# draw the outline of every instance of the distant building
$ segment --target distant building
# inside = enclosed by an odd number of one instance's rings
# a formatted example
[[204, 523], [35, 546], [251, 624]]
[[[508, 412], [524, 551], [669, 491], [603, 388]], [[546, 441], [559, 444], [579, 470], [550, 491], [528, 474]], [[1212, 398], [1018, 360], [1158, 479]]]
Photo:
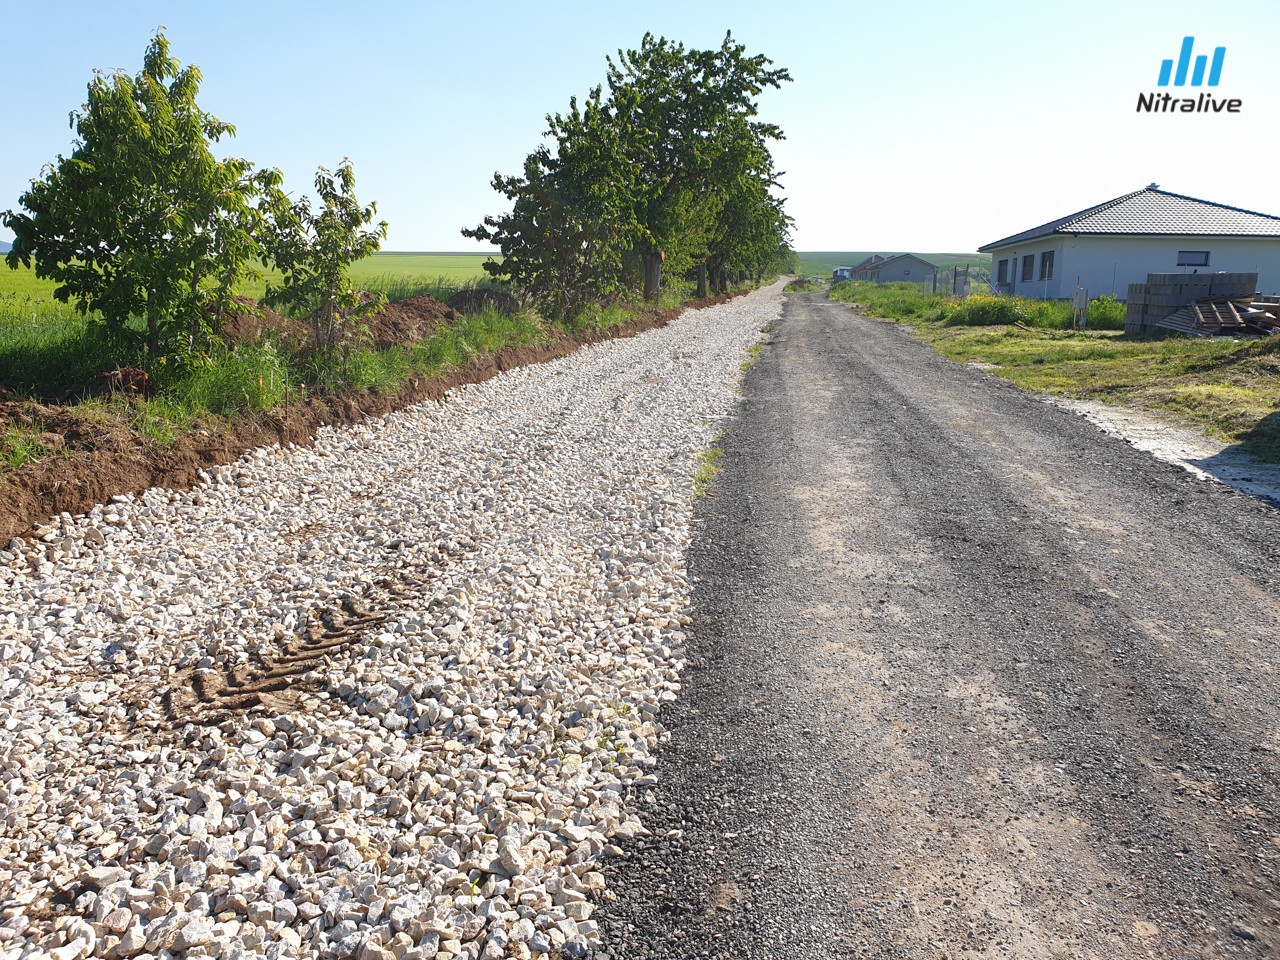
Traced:
[[1259, 293], [1280, 294], [1280, 218], [1164, 191], [1153, 185], [980, 247], [978, 251], [992, 254], [992, 289], [1040, 299], [1071, 299], [1078, 284], [1093, 296], [1112, 295], [1125, 299], [1129, 283], [1143, 283], [1148, 274], [1189, 273], [1258, 273]]
[[936, 265], [913, 254], [901, 254], [888, 257], [875, 254], [849, 269], [851, 279], [882, 283], [889, 282], [901, 282], [932, 283], [936, 274]]

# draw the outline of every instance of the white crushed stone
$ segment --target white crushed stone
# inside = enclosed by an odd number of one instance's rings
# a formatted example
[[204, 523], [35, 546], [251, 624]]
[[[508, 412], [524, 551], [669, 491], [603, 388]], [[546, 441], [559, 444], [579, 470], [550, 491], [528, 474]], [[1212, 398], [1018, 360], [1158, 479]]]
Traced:
[[[683, 316], [665, 328], [511, 373], [354, 428], [321, 431], [313, 447], [256, 450], [188, 492], [152, 490], [51, 522], [38, 543], [14, 542], [0, 557], [0, 955], [59, 958], [156, 956], [409, 958], [582, 956], [596, 936], [593, 905], [609, 895], [596, 864], [615, 839], [643, 829], [627, 805], [630, 790], [652, 780], [661, 706], [677, 697], [689, 593], [684, 567], [695, 460], [733, 404], [745, 351], [781, 310], [781, 285]], [[219, 689], [283, 664], [280, 680], [247, 712]], [[356, 603], [329, 626], [341, 640], [304, 663], [288, 659], [305, 627], [315, 641], [343, 601]]]
[[1082, 415], [1105, 433], [1118, 437], [1159, 459], [1179, 466], [1201, 479], [1219, 482], [1251, 495], [1280, 504], [1280, 465], [1266, 463], [1229, 445], [1213, 439], [1196, 430], [1170, 422], [1150, 412], [1086, 401], [1052, 399], [1051, 403]]

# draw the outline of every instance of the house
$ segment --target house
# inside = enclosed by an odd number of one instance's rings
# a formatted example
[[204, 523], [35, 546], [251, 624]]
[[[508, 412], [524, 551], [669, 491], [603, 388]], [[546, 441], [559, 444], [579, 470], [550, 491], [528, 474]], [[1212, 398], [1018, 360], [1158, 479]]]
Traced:
[[936, 275], [936, 266], [920, 257], [910, 253], [884, 257], [877, 255], [865, 260], [854, 268], [853, 279], [866, 280], [879, 283], [898, 282], [933, 283]]
[[858, 263], [851, 268], [851, 279], [866, 280], [870, 279], [870, 271], [877, 265], [885, 261], [886, 258], [877, 254], [873, 254]]
[[1238, 273], [1257, 272], [1260, 293], [1280, 293], [1280, 218], [1164, 191], [1154, 185], [982, 246], [978, 251], [992, 255], [992, 289], [1040, 299], [1069, 299], [1079, 285], [1095, 296], [1112, 295], [1124, 300], [1130, 283], [1143, 283], [1148, 274], [1223, 272]]
[[839, 282], [851, 279], [852, 271], [856, 268], [849, 266], [837, 266], [832, 274], [833, 282]]

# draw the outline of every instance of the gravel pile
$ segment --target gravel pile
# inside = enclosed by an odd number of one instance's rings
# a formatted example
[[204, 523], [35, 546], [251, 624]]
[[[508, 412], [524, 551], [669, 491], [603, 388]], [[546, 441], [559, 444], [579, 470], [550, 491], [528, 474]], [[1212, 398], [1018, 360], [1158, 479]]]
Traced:
[[602, 854], [643, 829], [628, 804], [633, 790], [652, 782], [661, 706], [677, 697], [689, 591], [684, 572], [694, 461], [733, 402], [743, 352], [780, 311], [780, 286], [684, 316], [663, 330], [590, 348], [555, 363], [528, 367], [354, 429], [323, 431], [312, 448], [260, 449], [187, 492], [150, 491], [52, 522], [37, 543], [13, 543], [0, 562], [0, 952], [13, 957], [253, 956], [386, 958], [583, 956], [597, 937], [593, 906], [610, 895], [596, 866]]

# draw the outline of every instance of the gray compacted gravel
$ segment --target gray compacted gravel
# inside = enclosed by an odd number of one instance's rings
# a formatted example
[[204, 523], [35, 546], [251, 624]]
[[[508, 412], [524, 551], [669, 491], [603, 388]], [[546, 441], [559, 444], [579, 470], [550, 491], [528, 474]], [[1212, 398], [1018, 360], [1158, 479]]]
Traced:
[[636, 808], [649, 833], [626, 841], [604, 871], [616, 900], [597, 911], [602, 958], [1010, 958], [1269, 957], [1280, 953], [1278, 774], [1280, 723], [1280, 515], [1272, 507], [1154, 460], [1069, 413], [981, 372], [944, 361], [901, 329], [810, 294], [789, 298], [723, 444], [725, 469], [697, 510], [689, 563], [694, 606], [680, 700], [661, 714], [671, 740], [658, 752], [659, 781], [638, 791]]

